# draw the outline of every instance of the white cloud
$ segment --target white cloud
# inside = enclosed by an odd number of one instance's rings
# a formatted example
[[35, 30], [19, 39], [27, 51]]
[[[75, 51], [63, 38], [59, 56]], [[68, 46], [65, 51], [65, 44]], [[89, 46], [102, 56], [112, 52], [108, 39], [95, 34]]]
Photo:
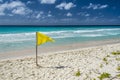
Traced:
[[41, 18], [44, 13], [43, 11], [40, 11], [37, 15], [36, 17], [37, 19]]
[[50, 14], [48, 14], [48, 17], [52, 17], [52, 15]]
[[75, 5], [71, 2], [68, 3], [64, 2], [60, 4], [55, 7], [58, 8], [62, 10], [63, 9], [68, 10], [74, 7], [76, 7], [76, 5]]
[[27, 4], [32, 4], [34, 2], [30, 1], [27, 1]]
[[41, 17], [41, 14], [38, 14], [36, 17], [37, 19]]
[[8, 16], [13, 16], [13, 14], [8, 14]]
[[86, 9], [93, 9], [94, 10], [99, 9], [103, 9], [108, 7], [108, 5], [106, 3], [105, 5], [97, 4], [90, 3], [89, 6], [85, 6], [81, 8]]
[[22, 7], [20, 6], [24, 7], [25, 5], [25, 4], [19, 1], [14, 1], [6, 4], [8, 5], [6, 7], [11, 8]]
[[17, 8], [12, 10], [12, 13], [16, 14], [23, 15], [27, 14], [31, 12], [32, 11], [23, 7], [19, 7]]
[[72, 14], [68, 12], [66, 15], [66, 16], [71, 17], [72, 15]]
[[86, 17], [90, 16], [90, 14], [85, 14]]
[[108, 7], [108, 5], [101, 5], [100, 8], [101, 9]]
[[46, 12], [48, 13], [41, 11], [37, 12], [39, 11], [35, 11], [31, 16], [31, 18], [39, 19], [39, 20], [52, 17], [54, 16], [51, 14], [51, 11]]
[[29, 13], [33, 11], [31, 10], [28, 8], [27, 8], [25, 4], [20, 1], [10, 1], [12, 2], [7, 3], [9, 2], [6, 2], [2, 4], [0, 4], [0, 15], [5, 15], [6, 14], [5, 11], [7, 10], [13, 13], [14, 14], [24, 15]]
[[57, 1], [55, 0], [38, 0], [42, 3], [40, 4], [53, 4]]
[[4, 4], [0, 4], [0, 15], [5, 15], [4, 11], [7, 5], [6, 3]]
[[49, 11], [47, 17], [52, 17], [51, 11]]
[[84, 16], [86, 17], [90, 16], [90, 14], [86, 12], [80, 12], [76, 15]]
[[5, 15], [4, 10], [4, 6], [0, 5], [0, 15]]

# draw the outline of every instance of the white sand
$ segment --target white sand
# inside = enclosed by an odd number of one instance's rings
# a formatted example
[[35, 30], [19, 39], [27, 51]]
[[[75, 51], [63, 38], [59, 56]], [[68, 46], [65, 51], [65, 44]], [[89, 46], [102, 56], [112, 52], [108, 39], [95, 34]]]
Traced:
[[[35, 57], [31, 57], [22, 59], [8, 60], [1, 60], [0, 63], [0, 80], [99, 80], [98, 76], [104, 72], [111, 74], [110, 78], [103, 79], [106, 80], [120, 80], [120, 78], [116, 77], [116, 75], [120, 74], [120, 70], [119, 72], [116, 68], [119, 66], [120, 66], [120, 55], [112, 55], [111, 52], [116, 51], [120, 51], [120, 42], [119, 44], [115, 44], [102, 46], [87, 48], [79, 49], [75, 50], [71, 50], [62, 52], [47, 54], [41, 54], [38, 61], [40, 66], [38, 67], [36, 66], [35, 61]], [[79, 76], [75, 76], [75, 74], [78, 70], [79, 68], [81, 75]], [[104, 61], [103, 58], [106, 58], [107, 60], [108, 61]], [[109, 55], [108, 57], [106, 56]], [[43, 67], [40, 67], [41, 66]]]

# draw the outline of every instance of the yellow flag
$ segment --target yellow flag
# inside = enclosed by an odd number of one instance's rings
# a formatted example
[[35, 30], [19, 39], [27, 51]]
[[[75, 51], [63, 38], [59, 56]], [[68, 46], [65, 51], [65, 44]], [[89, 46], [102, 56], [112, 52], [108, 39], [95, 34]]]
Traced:
[[36, 32], [36, 45], [38, 46], [47, 42], [54, 42], [54, 40], [48, 36], [39, 32]]

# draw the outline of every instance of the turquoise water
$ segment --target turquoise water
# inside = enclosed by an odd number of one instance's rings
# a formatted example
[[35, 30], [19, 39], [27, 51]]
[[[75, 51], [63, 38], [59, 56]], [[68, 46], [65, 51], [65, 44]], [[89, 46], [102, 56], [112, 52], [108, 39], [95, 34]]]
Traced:
[[11, 51], [14, 50], [30, 48], [33, 48], [35, 45], [35, 32], [38, 31], [43, 33], [53, 38], [57, 42], [53, 43], [48, 43], [44, 45], [41, 46], [47, 46], [62, 45], [74, 43], [81, 43], [87, 41], [105, 40], [108, 39], [120, 39], [120, 26], [71, 26], [73, 27], [69, 26], [70, 27], [62, 26], [60, 27], [56, 26], [52, 27], [52, 26], [43, 27], [27, 26], [13, 26], [15, 27], [9, 26], [1, 26], [0, 29], [0, 53], [3, 52], [5, 52], [11, 50]]

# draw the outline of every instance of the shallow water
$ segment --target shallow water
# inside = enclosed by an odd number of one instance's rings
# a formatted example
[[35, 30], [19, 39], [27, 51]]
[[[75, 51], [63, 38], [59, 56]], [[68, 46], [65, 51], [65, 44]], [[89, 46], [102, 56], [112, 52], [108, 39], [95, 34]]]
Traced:
[[49, 46], [62, 45], [74, 43], [81, 43], [89, 41], [107, 40], [112, 39], [120, 39], [120, 26], [89, 26], [91, 27], [87, 26], [74, 26], [76, 27], [72, 26], [68, 27], [64, 26], [60, 27], [56, 26], [52, 27], [52, 26], [43, 27], [27, 26], [18, 26], [20, 27], [16, 26], [12, 27], [13, 26], [5, 26], [7, 27], [1, 26], [0, 29], [0, 54], [2, 51], [2, 53], [7, 51], [18, 50], [24, 49], [27, 48], [31, 48], [35, 46], [35, 32], [38, 31], [43, 33], [53, 38], [54, 40], [55, 38], [55, 43], [48, 43], [44, 45], [41, 46]]

